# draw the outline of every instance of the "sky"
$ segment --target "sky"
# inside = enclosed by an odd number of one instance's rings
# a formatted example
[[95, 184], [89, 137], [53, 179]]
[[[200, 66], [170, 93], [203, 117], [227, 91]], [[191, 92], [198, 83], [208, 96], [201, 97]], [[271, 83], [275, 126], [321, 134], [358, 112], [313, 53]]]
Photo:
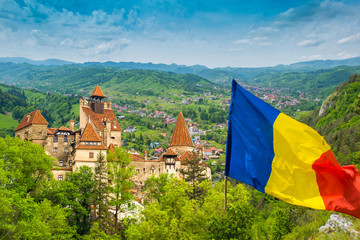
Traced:
[[25, 57], [37, 60], [53, 58], [76, 62], [100, 61], [156, 63], [194, 65], [204, 65], [211, 68], [220, 67], [261, 67], [322, 59], [343, 59], [360, 56], [360, 0], [330, 0], [318, 1], [298, 0], [137, 0], [0, 0], [0, 57]]

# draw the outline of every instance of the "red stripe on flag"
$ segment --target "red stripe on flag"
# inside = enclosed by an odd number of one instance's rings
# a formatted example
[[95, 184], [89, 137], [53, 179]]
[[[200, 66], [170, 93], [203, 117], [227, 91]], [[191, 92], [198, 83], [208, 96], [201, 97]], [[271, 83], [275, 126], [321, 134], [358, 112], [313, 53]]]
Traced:
[[342, 212], [360, 218], [360, 175], [358, 170], [353, 165], [341, 167], [336, 160], [333, 153], [330, 150], [322, 154], [322, 155], [319, 159], [315, 161], [312, 167], [316, 173], [316, 177], [319, 188], [320, 194], [322, 197], [327, 210]]

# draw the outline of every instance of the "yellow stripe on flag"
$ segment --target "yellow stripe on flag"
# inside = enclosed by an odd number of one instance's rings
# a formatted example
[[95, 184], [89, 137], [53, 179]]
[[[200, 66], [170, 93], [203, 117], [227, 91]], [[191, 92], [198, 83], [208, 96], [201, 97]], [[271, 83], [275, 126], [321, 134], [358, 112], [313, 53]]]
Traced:
[[271, 175], [265, 188], [265, 192], [284, 201], [294, 204], [319, 209], [325, 209], [324, 203], [319, 191], [316, 179], [316, 174], [311, 166], [322, 154], [331, 148], [320, 135], [314, 130], [308, 126], [295, 120], [281, 112], [275, 121], [273, 126], [274, 144], [274, 150], [275, 156], [273, 160]]

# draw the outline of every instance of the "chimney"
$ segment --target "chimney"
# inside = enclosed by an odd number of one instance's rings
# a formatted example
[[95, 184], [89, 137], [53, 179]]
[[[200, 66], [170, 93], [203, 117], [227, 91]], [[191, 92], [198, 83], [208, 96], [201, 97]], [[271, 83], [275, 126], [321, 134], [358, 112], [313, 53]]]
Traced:
[[80, 140], [80, 133], [76, 132], [75, 135], [75, 143], [77, 144]]
[[74, 127], [75, 123], [74, 120], [70, 120], [70, 130], [73, 131], [74, 131]]
[[111, 129], [111, 123], [110, 119], [107, 119], [106, 122], [106, 128], [109, 132]]
[[144, 158], [146, 162], [147, 160], [147, 156], [148, 152], [146, 151], [144, 151]]

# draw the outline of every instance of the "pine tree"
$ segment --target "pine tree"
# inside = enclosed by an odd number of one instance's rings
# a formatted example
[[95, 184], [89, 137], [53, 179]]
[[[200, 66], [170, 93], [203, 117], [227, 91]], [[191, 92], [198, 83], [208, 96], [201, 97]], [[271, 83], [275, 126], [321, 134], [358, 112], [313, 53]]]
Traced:
[[108, 224], [110, 217], [110, 215], [108, 209], [109, 204], [108, 203], [109, 190], [107, 165], [104, 154], [101, 151], [97, 156], [97, 162], [95, 168], [95, 206], [98, 212], [97, 211], [96, 221], [98, 221], [100, 225], [103, 229], [107, 229], [109, 225]]
[[186, 182], [190, 182], [191, 183], [193, 188], [192, 192], [188, 192], [189, 198], [192, 199], [197, 199], [195, 200], [201, 199], [204, 194], [204, 189], [199, 186], [199, 183], [207, 179], [206, 174], [206, 167], [202, 162], [202, 160], [200, 156], [194, 153], [193, 152], [191, 156], [187, 158], [186, 158], [183, 164], [187, 165], [186, 166], [185, 168], [181, 169], [180, 168], [180, 172], [183, 176]]

